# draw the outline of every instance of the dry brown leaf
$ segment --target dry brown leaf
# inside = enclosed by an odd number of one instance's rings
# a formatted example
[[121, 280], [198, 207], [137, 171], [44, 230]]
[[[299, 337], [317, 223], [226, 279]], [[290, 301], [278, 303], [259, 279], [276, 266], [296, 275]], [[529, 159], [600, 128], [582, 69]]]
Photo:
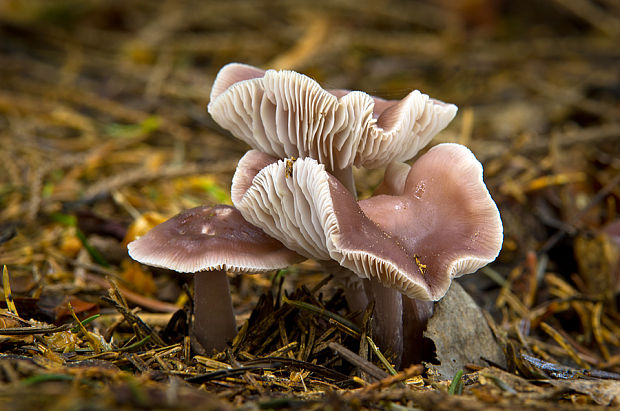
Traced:
[[431, 339], [434, 343], [436, 348], [436, 358], [440, 361], [439, 365], [430, 364], [429, 368], [435, 370], [443, 379], [452, 379], [456, 372], [464, 368], [467, 364], [488, 365], [486, 359], [505, 368], [506, 360], [502, 350], [496, 341], [479, 307], [461, 286], [457, 282], [453, 282], [447, 294], [435, 306], [435, 311], [428, 324], [424, 336]]

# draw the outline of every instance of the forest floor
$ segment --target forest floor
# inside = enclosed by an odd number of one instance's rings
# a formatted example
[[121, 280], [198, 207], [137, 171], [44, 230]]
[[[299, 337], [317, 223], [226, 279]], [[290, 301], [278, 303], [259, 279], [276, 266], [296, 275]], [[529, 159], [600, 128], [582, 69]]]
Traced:
[[[377, 1], [323, 0], [289, 2], [280, 0], [166, 1], [0, 0], [0, 268], [4, 267], [0, 311], [0, 408], [5, 409], [328, 409], [588, 409], [620, 404], [620, 8], [613, 0], [549, 0], [533, 2], [498, 0]], [[341, 292], [316, 262], [308, 261], [270, 275], [229, 276], [240, 332], [223, 353], [197, 353], [187, 333], [191, 309], [191, 277], [140, 265], [127, 257], [126, 242], [179, 211], [202, 204], [230, 203], [229, 186], [236, 164], [248, 147], [218, 127], [206, 112], [210, 87], [219, 68], [231, 61], [304, 72], [328, 87], [362, 90], [386, 98], [401, 98], [414, 88], [460, 107], [455, 121], [432, 141], [465, 143], [483, 164], [486, 183], [501, 212], [505, 237], [500, 257], [489, 266], [458, 281], [478, 304], [470, 306], [471, 321], [482, 321], [492, 332], [491, 348], [503, 352], [501, 360], [467, 356], [478, 341], [454, 348], [454, 328], [432, 338], [437, 350], [435, 358], [392, 374], [369, 346], [364, 332], [347, 326], [348, 311]], [[355, 170], [360, 197], [368, 196], [382, 177], [382, 170]], [[457, 370], [440, 370], [460, 350], [465, 351]]]

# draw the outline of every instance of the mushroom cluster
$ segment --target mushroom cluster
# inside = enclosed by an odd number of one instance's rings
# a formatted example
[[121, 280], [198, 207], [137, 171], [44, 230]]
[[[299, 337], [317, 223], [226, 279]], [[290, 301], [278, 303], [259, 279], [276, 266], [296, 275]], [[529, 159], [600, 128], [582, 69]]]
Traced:
[[[358, 91], [326, 90], [309, 77], [290, 71], [263, 70], [234, 62], [222, 68], [213, 85], [208, 111], [220, 125], [253, 147], [239, 162], [231, 188], [234, 208], [226, 209], [249, 231], [258, 230], [262, 233], [248, 236], [274, 241], [267, 246], [275, 255], [263, 269], [277, 268], [305, 258], [312, 258], [344, 274], [347, 300], [353, 310], [363, 310], [369, 301], [374, 301], [373, 336], [382, 349], [392, 353], [394, 362], [403, 365], [419, 360], [423, 329], [432, 312], [432, 301], [438, 300], [447, 292], [452, 278], [475, 271], [496, 258], [501, 247], [503, 232], [499, 213], [483, 182], [481, 165], [466, 147], [454, 144], [441, 144], [431, 149], [410, 166], [402, 162], [409, 160], [452, 120], [457, 107], [430, 98], [416, 90], [400, 101], [383, 100]], [[188, 217], [178, 216], [156, 228], [130, 245], [130, 255], [139, 261], [184, 271], [225, 270], [239, 271], [260, 270], [234, 261], [215, 262], [201, 248], [208, 247], [206, 237], [220, 234], [206, 227], [211, 211], [200, 208]], [[384, 179], [371, 198], [358, 201], [352, 171], [353, 165], [370, 168], [386, 167]], [[185, 254], [194, 261], [203, 261], [188, 268], [175, 263]], [[195, 221], [195, 228], [178, 228], [185, 217]], [[181, 244], [187, 251], [171, 251], [170, 242]], [[147, 245], [157, 241], [168, 244], [156, 247]], [[156, 239], [171, 233], [165, 242]]]
[[269, 156], [252, 150], [240, 160], [232, 185], [232, 200], [244, 218], [301, 255], [319, 260], [332, 260], [362, 278], [366, 298], [375, 302], [373, 325], [374, 336], [379, 346], [392, 352], [396, 363], [409, 363], [418, 359], [422, 331], [432, 311], [432, 304], [426, 302], [440, 299], [447, 291], [453, 277], [473, 272], [495, 259], [502, 242], [502, 227], [498, 211], [483, 182], [481, 165], [466, 147], [454, 144], [441, 144], [430, 150], [409, 167], [389, 172], [382, 188], [384, 193], [359, 201], [316, 160], [309, 158], [295, 160], [291, 168], [292, 160], [271, 158], [271, 163], [257, 171], [256, 165], [269, 162]]

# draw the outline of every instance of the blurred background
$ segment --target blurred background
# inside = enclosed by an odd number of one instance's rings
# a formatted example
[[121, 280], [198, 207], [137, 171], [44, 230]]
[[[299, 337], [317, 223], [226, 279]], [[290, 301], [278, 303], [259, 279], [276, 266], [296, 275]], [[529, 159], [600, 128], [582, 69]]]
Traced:
[[[206, 112], [211, 85], [220, 67], [230, 62], [243, 62], [265, 68], [291, 69], [307, 74], [328, 88], [358, 89], [388, 99], [400, 99], [415, 89], [460, 107], [456, 119], [432, 141], [467, 144], [484, 165], [486, 183], [501, 212], [505, 233], [503, 249], [496, 262], [461, 281], [467, 290], [495, 318], [511, 370], [534, 376], [517, 352], [560, 363], [620, 372], [620, 222], [620, 3], [616, 0], [371, 0], [237, 0], [215, 1], [179, 0], [0, 0], [0, 264], [7, 264], [11, 284], [4, 282], [4, 293], [12, 293], [21, 316], [59, 325], [72, 318], [66, 304], [69, 300], [80, 319], [101, 311], [104, 315], [89, 326], [102, 342], [115, 336], [116, 346], [144, 350], [161, 345], [134, 346], [141, 336], [129, 327], [119, 328], [118, 314], [103, 297], [114, 280], [131, 307], [141, 307], [143, 317], [173, 347], [147, 367], [139, 361], [149, 353], [108, 352], [111, 364], [143, 374], [142, 381], [165, 380], [164, 375], [204, 373], [208, 358], [188, 363], [187, 324], [171, 314], [188, 304], [188, 278], [144, 267], [127, 258], [126, 242], [181, 210], [202, 204], [229, 203], [230, 181], [237, 162], [248, 147], [219, 128]], [[86, 339], [71, 342], [49, 339], [35, 351], [29, 336], [0, 338], [3, 355], [36, 356], [40, 369], [16, 367], [1, 380], [12, 393], [14, 382], [77, 358], [74, 351], [55, 356], [73, 345], [90, 354]], [[234, 305], [240, 325], [248, 319], [261, 293], [279, 284], [277, 276], [231, 276]], [[316, 263], [308, 262], [288, 269], [284, 286], [290, 293], [300, 280], [325, 278]], [[380, 181], [384, 170], [355, 170], [361, 198], [369, 195]], [[13, 395], [16, 401], [37, 401], [38, 395]], [[282, 349], [277, 338], [272, 347], [258, 341], [266, 351]], [[75, 385], [74, 395], [86, 395], [86, 385]], [[589, 388], [576, 400], [589, 402]], [[220, 396], [233, 399], [236, 391], [230, 389]], [[294, 390], [307, 391], [302, 378]], [[113, 395], [135, 391], [132, 386]]]
[[[123, 241], [185, 208], [205, 203], [229, 202], [228, 191], [236, 162], [249, 147], [219, 129], [206, 112], [212, 80], [222, 65], [235, 61], [267, 68], [293, 69], [307, 74], [329, 88], [359, 89], [385, 98], [399, 99], [414, 89], [459, 106], [457, 118], [432, 143], [451, 141], [468, 145], [485, 166], [485, 180], [502, 213], [506, 238], [500, 258], [482, 275], [472, 276], [467, 289], [507, 325], [544, 300], [573, 294], [596, 296], [610, 308], [607, 319], [617, 325], [618, 247], [609, 225], [618, 219], [620, 205], [620, 2], [613, 0], [542, 0], [538, 1], [476, 0], [397, 1], [324, 0], [300, 1], [266, 0], [193, 1], [107, 0], [0, 0], [0, 263], [9, 265], [16, 295], [37, 295], [47, 289], [75, 291], [104, 286], [87, 282], [76, 261], [93, 262], [93, 254], [84, 245], [95, 247], [127, 289], [179, 305], [180, 286], [128, 262]], [[357, 170], [361, 197], [368, 195], [381, 179], [382, 170]], [[236, 304], [256, 300], [240, 291]], [[141, 220], [143, 226], [127, 234], [129, 225]], [[591, 361], [610, 359], [608, 350]], [[579, 312], [569, 312], [567, 319], [577, 318]]]
[[[151, 209], [167, 215], [200, 203], [225, 201], [235, 163], [248, 147], [217, 127], [206, 112], [211, 84], [219, 68], [232, 60], [269, 68], [286, 68], [306, 73], [327, 87], [363, 90], [385, 98], [401, 98], [414, 88], [460, 107], [456, 120], [433, 141], [466, 143], [484, 164], [486, 182], [502, 211], [507, 235], [501, 261], [516, 262], [529, 251], [538, 251], [557, 229], [574, 236], [579, 229], [595, 230], [618, 217], [618, 188], [609, 189], [593, 210], [582, 212], [594, 195], [617, 175], [620, 167], [620, 3], [612, 0], [549, 0], [529, 2], [498, 0], [374, 1], [196, 1], [0, 0], [0, 220], [8, 237], [16, 224], [29, 227], [42, 216], [87, 206], [91, 211], [128, 218]], [[546, 253], [563, 252], [557, 264], [574, 264], [572, 245], [563, 240], [547, 246]], [[357, 184], [364, 197], [382, 177], [381, 171], [362, 171]], [[131, 207], [132, 216], [122, 207]]]

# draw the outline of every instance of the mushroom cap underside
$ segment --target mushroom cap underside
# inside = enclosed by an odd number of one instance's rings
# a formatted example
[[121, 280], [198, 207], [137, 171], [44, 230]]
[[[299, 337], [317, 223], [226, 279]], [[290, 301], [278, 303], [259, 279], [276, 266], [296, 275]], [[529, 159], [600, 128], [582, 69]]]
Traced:
[[316, 81], [302, 74], [291, 71], [262, 70], [245, 64], [231, 63], [222, 68], [214, 83], [208, 108], [209, 112], [217, 123], [254, 148], [279, 158], [296, 157], [311, 157], [326, 165], [328, 171], [347, 168], [353, 165], [371, 168], [382, 167], [393, 161], [405, 161], [411, 158], [454, 118], [457, 110], [456, 106], [436, 100], [416, 90], [400, 100], [384, 100], [359, 91], [323, 89]]
[[[301, 255], [321, 260], [333, 259], [363, 278], [373, 278], [400, 291], [409, 297], [427, 300], [438, 300], [446, 292], [453, 277], [474, 271], [495, 259], [501, 247], [503, 234], [499, 213], [482, 180], [482, 168], [471, 152], [463, 146], [447, 144], [435, 147], [417, 161], [409, 172], [401, 195], [382, 195], [358, 202], [346, 188], [325, 170], [324, 166], [309, 158], [303, 159], [273, 161], [259, 171], [246, 168], [243, 164], [256, 164], [253, 158], [262, 156], [263, 163], [270, 163], [264, 154], [252, 150], [241, 160], [233, 181], [233, 202], [247, 220], [261, 227], [270, 235]], [[425, 182], [423, 200], [418, 199], [420, 182]]]

